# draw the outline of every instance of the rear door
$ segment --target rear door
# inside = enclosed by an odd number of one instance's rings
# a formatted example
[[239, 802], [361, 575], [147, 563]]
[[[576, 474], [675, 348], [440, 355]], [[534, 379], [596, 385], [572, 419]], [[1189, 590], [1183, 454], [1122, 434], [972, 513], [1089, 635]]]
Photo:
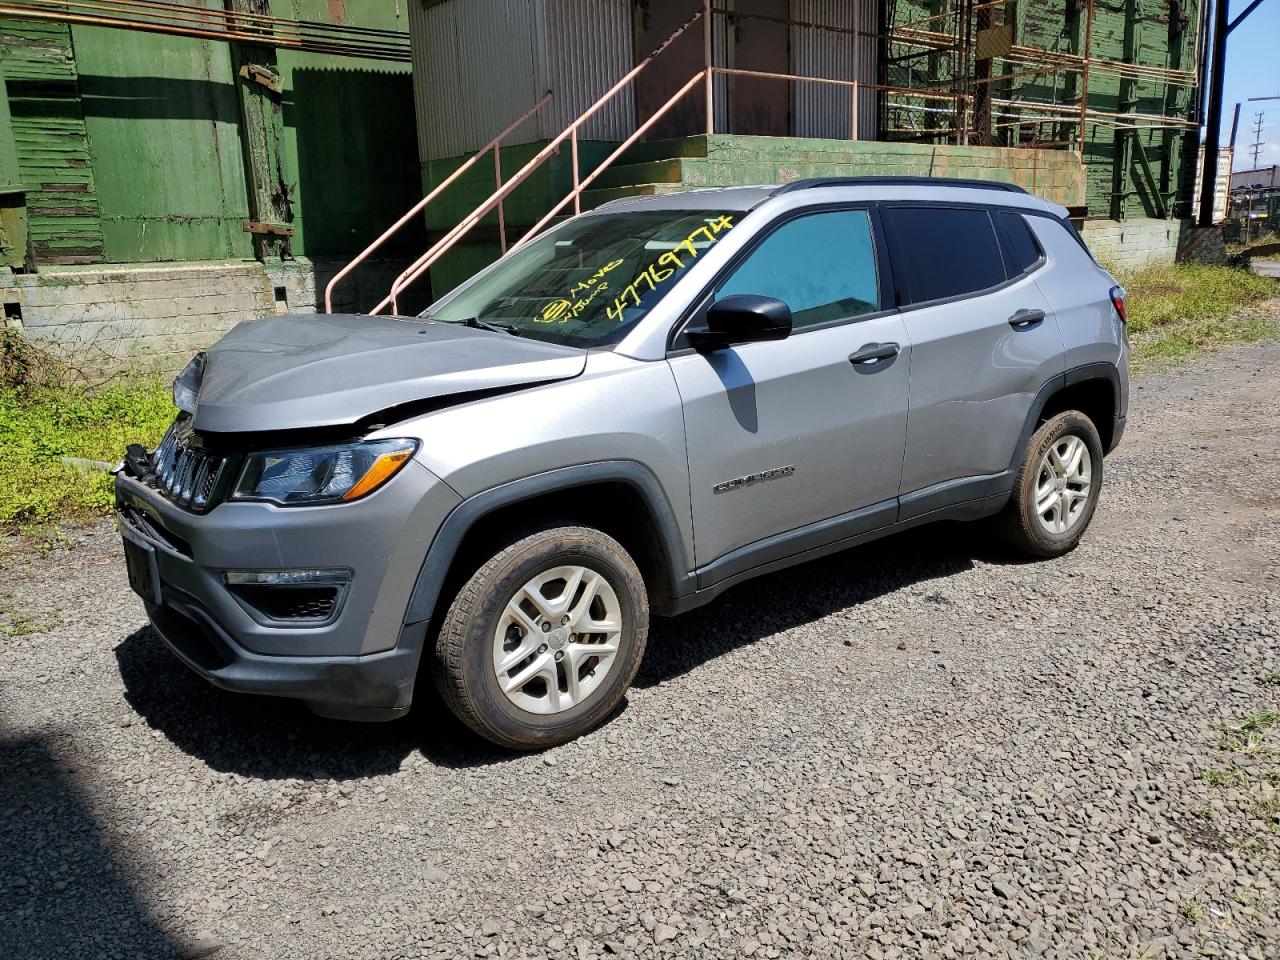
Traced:
[[[765, 545], [759, 541], [866, 507], [872, 508], [852, 521], [874, 526], [893, 521], [905, 440], [910, 349], [902, 319], [882, 298], [882, 253], [872, 212], [864, 207], [801, 213], [773, 227], [718, 282], [690, 326], [698, 326], [708, 304], [731, 294], [755, 294], [779, 298], [793, 310], [794, 332], [783, 341], [745, 344], [706, 355], [677, 349], [670, 358], [685, 413], [697, 562], [700, 568], [745, 545], [758, 544], [749, 557], [730, 557], [712, 573], [728, 576], [741, 567], [792, 554], [815, 544], [785, 536]], [[860, 353], [883, 353], [879, 358], [854, 359]], [[821, 540], [825, 532], [815, 529], [812, 539]]]
[[1044, 259], [1022, 215], [979, 206], [906, 203], [882, 207], [900, 305], [912, 347], [911, 395], [903, 473], [901, 518], [905, 519], [947, 504], [993, 494], [1008, 488], [1006, 473], [1032, 402], [1043, 384], [1063, 369], [1063, 341], [1053, 310], [1034, 279]]

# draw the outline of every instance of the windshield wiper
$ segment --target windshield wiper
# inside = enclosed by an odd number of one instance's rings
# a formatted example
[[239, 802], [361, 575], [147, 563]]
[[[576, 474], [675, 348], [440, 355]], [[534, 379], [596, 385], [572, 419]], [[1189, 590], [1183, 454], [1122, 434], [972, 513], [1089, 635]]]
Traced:
[[513, 325], [498, 325], [492, 324], [475, 317], [470, 317], [459, 322], [463, 325], [475, 329], [481, 329], [496, 332], [503, 332], [515, 336], [522, 336], [521, 331]]

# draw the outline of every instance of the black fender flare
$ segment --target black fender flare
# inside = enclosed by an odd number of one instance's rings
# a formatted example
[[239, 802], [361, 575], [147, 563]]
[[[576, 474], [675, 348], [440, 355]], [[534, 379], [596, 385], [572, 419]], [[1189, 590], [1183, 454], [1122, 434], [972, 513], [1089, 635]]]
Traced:
[[[1113, 407], [1117, 421], [1121, 420], [1121, 382], [1118, 368], [1110, 362], [1095, 362], [1073, 368], [1053, 377], [1040, 388], [1030, 407], [1010, 463], [1010, 477], [1015, 476], [1031, 437], [1034, 433], [1042, 414], [1050, 399], [1061, 390], [1078, 383], [1091, 380], [1105, 380], [1111, 385], [1113, 393]], [[1119, 431], [1114, 423], [1112, 449], [1119, 438]]]
[[656, 525], [656, 533], [667, 561], [670, 591], [673, 598], [693, 592], [695, 583], [688, 560], [688, 550], [674, 511], [662, 485], [649, 469], [636, 461], [616, 460], [579, 464], [536, 474], [487, 489], [464, 500], [448, 514], [432, 541], [418, 575], [406, 609], [404, 623], [410, 625], [427, 621], [433, 616], [437, 602], [461, 545], [468, 533], [478, 521], [495, 510], [550, 493], [556, 493], [604, 482], [622, 483], [631, 487], [645, 502]]

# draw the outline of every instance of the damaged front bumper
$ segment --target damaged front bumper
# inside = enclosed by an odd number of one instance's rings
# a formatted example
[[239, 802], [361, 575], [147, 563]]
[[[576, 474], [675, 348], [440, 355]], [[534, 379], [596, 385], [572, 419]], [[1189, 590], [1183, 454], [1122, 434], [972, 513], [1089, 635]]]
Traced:
[[[154, 630], [181, 661], [211, 683], [231, 691], [301, 698], [321, 714], [353, 719], [390, 719], [409, 711], [427, 624], [404, 625], [404, 613], [429, 543], [444, 516], [459, 502], [455, 493], [414, 461], [384, 487], [361, 501], [330, 506], [280, 507], [266, 503], [222, 502], [199, 515], [168, 500], [146, 472], [149, 460], [133, 450], [115, 474], [116, 514], [122, 534], [131, 586], [143, 598]], [[281, 604], [268, 587], [243, 588], [244, 572], [335, 572], [334, 581], [305, 595], [294, 592]]]

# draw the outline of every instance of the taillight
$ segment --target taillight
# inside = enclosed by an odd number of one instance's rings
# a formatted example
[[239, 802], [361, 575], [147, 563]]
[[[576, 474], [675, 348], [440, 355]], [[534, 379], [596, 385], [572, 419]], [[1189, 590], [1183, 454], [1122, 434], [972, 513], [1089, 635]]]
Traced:
[[1115, 286], [1110, 289], [1110, 297], [1112, 302], [1121, 321], [1127, 325], [1127, 309], [1125, 300], [1126, 292], [1121, 286]]

